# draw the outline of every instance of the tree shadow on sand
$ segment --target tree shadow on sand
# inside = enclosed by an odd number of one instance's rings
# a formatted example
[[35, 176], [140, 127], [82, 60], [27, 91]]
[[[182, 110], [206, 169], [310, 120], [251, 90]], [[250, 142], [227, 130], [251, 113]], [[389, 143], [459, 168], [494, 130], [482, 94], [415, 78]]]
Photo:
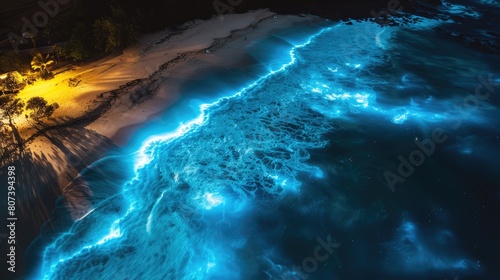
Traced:
[[[110, 195], [117, 192], [118, 187], [100, 191], [91, 188], [97, 186], [95, 182], [103, 181], [109, 183], [110, 179], [101, 180], [114, 172], [101, 168], [96, 162], [106, 154], [115, 154], [110, 158], [118, 158], [121, 153], [117, 147], [107, 138], [93, 131], [87, 129], [82, 125], [57, 128], [42, 132], [38, 135], [40, 142], [49, 141], [50, 150], [35, 151], [27, 146], [22, 153], [18, 151], [10, 155], [7, 161], [4, 161], [0, 169], [0, 182], [7, 182], [7, 166], [15, 166], [16, 182], [16, 244], [16, 275], [23, 271], [32, 271], [40, 262], [42, 249], [52, 237], [68, 229], [74, 221], [86, 214], [92, 206], [105, 196]], [[7, 210], [7, 191], [5, 186], [5, 191], [0, 194], [0, 207]], [[3, 252], [7, 252], [8, 245], [5, 239], [1, 239], [0, 247]], [[6, 220], [7, 212], [3, 210], [0, 218]], [[7, 261], [5, 253], [0, 261]], [[4, 233], [6, 229], [0, 230], [0, 234]]]

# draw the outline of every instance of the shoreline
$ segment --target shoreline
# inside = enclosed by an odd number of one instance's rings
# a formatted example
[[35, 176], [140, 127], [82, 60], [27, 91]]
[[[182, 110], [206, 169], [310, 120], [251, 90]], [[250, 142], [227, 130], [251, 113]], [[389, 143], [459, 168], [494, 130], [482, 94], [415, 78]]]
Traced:
[[[213, 42], [200, 49], [180, 53], [175, 58], [155, 67], [157, 70], [139, 81], [136, 87], [128, 88], [128, 92], [124, 92], [122, 96], [118, 97], [112, 107], [93, 122], [86, 127], [107, 137], [119, 146], [126, 145], [133, 132], [168, 110], [184, 97], [181, 89], [187, 83], [194, 80], [202, 73], [214, 69], [226, 67], [231, 68], [241, 68], [247, 66], [251, 62], [245, 49], [252, 41], [261, 39], [277, 30], [289, 28], [295, 24], [315, 20], [315, 17], [285, 16], [279, 16], [263, 9], [261, 17], [256, 13], [254, 20], [244, 27], [236, 29], [231, 29], [227, 36], [219, 38], [206, 38]], [[139, 100], [135, 105], [130, 99], [134, 97], [136, 92]], [[168, 40], [166, 42], [164, 47], [168, 47]], [[209, 21], [218, 21], [216, 18]], [[110, 122], [113, 126], [107, 126]], [[231, 15], [237, 17], [241, 15]]]
[[[40, 86], [34, 86], [19, 95], [23, 99], [41, 95], [50, 103], [62, 99], [63, 105], [56, 112], [55, 117], [58, 121], [32, 139], [26, 138], [35, 130], [26, 123], [18, 122], [24, 130], [26, 152], [18, 163], [21, 174], [34, 174], [30, 178], [26, 177], [26, 188], [31, 189], [30, 195], [22, 198], [20, 208], [25, 212], [41, 212], [41, 215], [25, 217], [19, 228], [37, 228], [17, 237], [24, 244], [20, 258], [29, 258], [26, 263], [20, 261], [19, 268], [29, 274], [36, 269], [33, 265], [39, 261], [35, 251], [43, 247], [47, 239], [71, 224], [60, 224], [61, 217], [52, 213], [63, 206], [71, 215], [71, 220], [75, 221], [83, 217], [92, 206], [92, 192], [78, 174], [112, 152], [123, 155], [124, 147], [130, 138], [148, 123], [169, 110], [183, 97], [189, 98], [182, 93], [183, 86], [197, 79], [200, 74], [218, 68], [243, 68], [251, 62], [245, 48], [254, 41], [261, 39], [278, 30], [289, 28], [296, 24], [322, 20], [312, 16], [277, 15], [267, 10], [259, 10], [242, 14], [226, 14], [223, 22], [215, 19], [186, 23], [192, 26], [181, 33], [168, 37], [169, 30], [146, 36], [143, 40], [151, 45], [133, 46], [125, 50], [123, 54], [91, 63], [73, 71], [61, 74], [53, 80], [40, 82]], [[56, 91], [68, 87], [63, 83], [77, 73], [82, 81], [81, 86], [69, 93]], [[33, 166], [24, 168], [21, 162], [33, 158]], [[43, 176], [43, 183], [31, 179]], [[104, 80], [105, 84], [101, 87], [94, 85]], [[184, 52], [173, 52], [174, 46]], [[90, 91], [80, 95], [78, 93], [87, 89]], [[135, 105], [131, 96], [138, 99]], [[100, 79], [88, 80], [98, 75]], [[80, 106], [80, 111], [74, 110], [75, 106]], [[47, 89], [47, 94], [39, 93]], [[216, 29], [213, 34], [209, 29]], [[195, 43], [195, 47], [188, 47]], [[45, 197], [42, 201], [41, 194]]]

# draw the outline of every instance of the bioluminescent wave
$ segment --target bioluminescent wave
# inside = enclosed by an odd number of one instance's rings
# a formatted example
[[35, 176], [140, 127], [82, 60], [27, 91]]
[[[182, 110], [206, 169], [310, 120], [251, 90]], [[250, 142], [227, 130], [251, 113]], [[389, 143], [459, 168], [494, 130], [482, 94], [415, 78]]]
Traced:
[[[425, 40], [425, 27], [440, 25], [438, 21], [419, 19], [411, 26], [383, 27], [369, 21], [335, 25], [325, 28], [291, 50], [288, 63], [262, 77], [235, 94], [201, 106], [199, 117], [182, 124], [175, 132], [151, 137], [136, 155], [135, 178], [124, 186], [123, 194], [98, 205], [45, 250], [42, 276], [46, 279], [100, 279], [306, 279], [296, 267], [314, 251], [317, 236], [323, 237], [350, 229], [380, 223], [385, 219], [383, 202], [377, 202], [365, 208], [354, 198], [341, 193], [340, 189], [348, 183], [332, 180], [332, 171], [311, 161], [312, 153], [332, 146], [330, 137], [368, 120], [380, 129], [410, 129], [425, 131], [436, 125], [445, 127], [453, 124], [457, 116], [453, 105], [475, 85], [474, 76], [467, 83], [450, 78], [446, 81], [450, 94], [443, 94], [441, 87], [414, 65], [399, 65], [411, 40]], [[440, 272], [478, 273], [477, 263], [460, 250], [453, 251], [453, 233], [444, 227], [429, 233], [437, 238], [426, 238], [427, 232], [418, 232], [415, 224], [405, 220], [394, 238], [383, 238], [380, 247], [388, 254], [376, 262], [385, 267], [405, 259], [412, 264], [402, 263], [392, 274]], [[478, 112], [494, 112], [494, 105], [483, 104], [480, 110], [461, 111], [464, 126], [490, 123], [492, 115]], [[336, 279], [343, 259], [333, 254], [328, 260], [331, 268], [307, 273], [312, 279]], [[449, 53], [455, 64], [446, 77], [462, 74], [470, 65], [466, 58], [460, 59]], [[353, 247], [360, 254], [365, 250], [379, 250], [368, 243]], [[286, 248], [286, 242], [299, 244], [301, 254]], [[345, 241], [339, 249], [347, 248], [354, 238], [344, 234]], [[431, 249], [433, 243], [439, 243], [441, 251]], [[355, 30], [363, 30], [362, 35], [352, 36]], [[323, 194], [316, 199], [311, 199], [314, 192]], [[348, 173], [359, 175], [354, 167]], [[478, 64], [479, 71], [488, 68]], [[294, 212], [292, 219], [285, 212]]]

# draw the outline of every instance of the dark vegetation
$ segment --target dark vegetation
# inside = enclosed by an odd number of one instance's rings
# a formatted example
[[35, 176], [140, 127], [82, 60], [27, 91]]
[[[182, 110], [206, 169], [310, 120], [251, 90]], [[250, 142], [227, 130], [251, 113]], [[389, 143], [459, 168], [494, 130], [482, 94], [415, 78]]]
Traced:
[[[242, 12], [263, 8], [268, 8], [275, 12], [283, 14], [312, 14], [331, 19], [364, 18], [373, 17], [369, 11], [379, 11], [387, 8], [390, 1], [396, 1], [409, 11], [417, 0], [362, 0], [340, 1], [314, 0], [291, 0], [287, 1], [265, 0], [187, 0], [180, 1], [172, 0], [159, 1], [155, 0], [145, 0], [138, 2], [134, 0], [74, 0], [67, 4], [55, 18], [50, 18], [48, 24], [37, 34], [32, 43], [25, 44], [25, 48], [37, 47], [37, 42], [43, 42], [47, 45], [53, 45], [57, 55], [73, 61], [79, 61], [107, 53], [118, 52], [134, 41], [139, 34], [155, 31], [169, 27], [174, 28], [188, 21], [196, 19], [208, 19], [221, 13]], [[22, 62], [26, 58], [9, 55], [0, 56], [0, 71], [9, 71], [15, 67], [25, 67]], [[440, 0], [420, 0], [426, 4], [439, 4]], [[22, 29], [20, 25], [17, 32]]]
[[30, 68], [30, 64], [31, 58], [28, 54], [22, 53], [17, 53], [13, 51], [10, 51], [0, 56], [0, 71], [1, 73], [6, 72], [16, 71], [23, 72], [27, 72]]

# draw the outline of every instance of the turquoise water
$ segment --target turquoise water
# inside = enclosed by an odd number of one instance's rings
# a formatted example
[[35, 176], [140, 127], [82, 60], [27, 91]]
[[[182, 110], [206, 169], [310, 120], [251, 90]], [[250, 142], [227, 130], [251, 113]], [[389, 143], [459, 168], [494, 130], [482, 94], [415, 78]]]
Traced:
[[[439, 35], [435, 28], [455, 24], [448, 18], [433, 20], [414, 17], [412, 23], [390, 27], [366, 21], [295, 27], [298, 35], [285, 31], [250, 45], [248, 51], [254, 62], [251, 67], [241, 70], [213, 72], [185, 86], [189, 97], [144, 130], [132, 145], [144, 141], [123, 170], [128, 170], [116, 194], [94, 205], [93, 210], [45, 248], [39, 279], [316, 279], [449, 279], [467, 277], [489, 277], [498, 272], [492, 252], [500, 245], [493, 238], [500, 230], [494, 224], [500, 198], [499, 177], [496, 171], [499, 156], [498, 99], [495, 89], [500, 81], [497, 56], [476, 52]], [[89, 176], [93, 192], [109, 191], [109, 177]], [[401, 163], [400, 156], [409, 162], [418, 162], [408, 176], [397, 170]], [[114, 158], [86, 171], [91, 175], [96, 169], [117, 166]], [[446, 140], [429, 143], [436, 128], [444, 131]], [[425, 146], [416, 157], [408, 158], [419, 146], [417, 142]], [[491, 214], [491, 218], [479, 218], [482, 213]]]

